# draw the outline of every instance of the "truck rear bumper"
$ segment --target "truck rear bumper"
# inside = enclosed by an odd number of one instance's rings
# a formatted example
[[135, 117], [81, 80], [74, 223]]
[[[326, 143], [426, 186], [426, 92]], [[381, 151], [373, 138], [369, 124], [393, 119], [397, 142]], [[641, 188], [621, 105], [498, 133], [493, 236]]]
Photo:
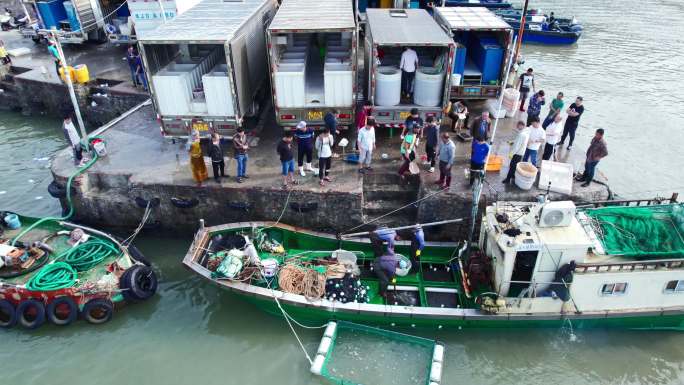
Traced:
[[161, 134], [166, 138], [172, 139], [183, 138], [188, 138], [193, 130], [199, 131], [201, 136], [209, 135], [212, 133], [217, 132], [224, 137], [230, 139], [234, 134], [239, 124], [235, 118], [213, 118], [199, 119], [191, 117], [161, 117], [159, 120], [160, 124]]
[[[328, 111], [332, 110], [332, 108], [292, 108], [276, 108], [276, 122], [283, 127], [294, 127], [301, 121], [305, 121], [309, 126], [318, 127], [324, 127], [324, 122], [323, 118]], [[344, 129], [352, 126], [354, 121], [354, 115], [352, 107], [341, 108], [335, 108], [339, 111], [338, 124], [339, 128]]]
[[484, 99], [495, 98], [499, 97], [500, 93], [503, 87], [499, 85], [460, 85], [458, 86], [452, 86], [450, 90], [450, 98], [463, 99]]
[[375, 119], [376, 123], [381, 127], [388, 127], [390, 128], [399, 127], [403, 128], [405, 120], [410, 116], [410, 110], [413, 108], [418, 108], [420, 117], [425, 121], [430, 115], [439, 121], [442, 116], [442, 111], [441, 107], [423, 107], [415, 105], [402, 105], [398, 106], [387, 107], [381, 106], [373, 106], [371, 114]]

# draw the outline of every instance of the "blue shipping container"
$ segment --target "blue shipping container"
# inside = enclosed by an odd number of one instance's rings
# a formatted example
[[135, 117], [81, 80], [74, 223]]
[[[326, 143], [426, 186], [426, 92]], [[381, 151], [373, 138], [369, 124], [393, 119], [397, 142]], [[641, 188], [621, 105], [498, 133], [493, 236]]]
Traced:
[[67, 19], [67, 16], [63, 4], [63, 0], [54, 0], [52, 1], [41, 1], [36, 3], [39, 13], [45, 25], [45, 28], [49, 29], [58, 28], [60, 21]]
[[471, 52], [471, 57], [481, 70], [482, 74], [482, 83], [486, 84], [493, 82], [499, 81], [504, 54], [504, 50], [496, 38], [489, 36], [479, 36], [474, 42]]
[[77, 16], [76, 11], [71, 1], [66, 1], [63, 3], [71, 29], [72, 32], [80, 31], [81, 27]]

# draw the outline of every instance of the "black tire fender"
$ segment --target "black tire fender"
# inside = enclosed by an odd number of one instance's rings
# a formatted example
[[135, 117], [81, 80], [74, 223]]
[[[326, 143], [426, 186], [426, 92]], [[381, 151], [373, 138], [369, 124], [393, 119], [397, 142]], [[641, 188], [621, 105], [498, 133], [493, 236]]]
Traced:
[[0, 328], [10, 328], [16, 325], [17, 320], [17, 316], [16, 311], [14, 305], [9, 301], [4, 299], [0, 301]]
[[[50, 323], [60, 326], [65, 326], [74, 322], [78, 317], [79, 310], [76, 301], [70, 297], [66, 296], [62, 296], [54, 299], [47, 307], [47, 318]], [[60, 307], [64, 306], [67, 306], [68, 311], [65, 316], [62, 315]]]
[[196, 198], [186, 199], [173, 197], [170, 199], [172, 204], [176, 207], [181, 208], [192, 208], [198, 205], [200, 201]]
[[94, 298], [87, 302], [84, 306], [81, 313], [82, 318], [89, 323], [97, 325], [106, 323], [106, 322], [110, 321], [113, 315], [114, 307], [113, 303], [109, 299], [101, 298]]
[[120, 279], [120, 289], [122, 290], [122, 294], [127, 301], [135, 302], [148, 299], [155, 294], [158, 286], [158, 283], [156, 275], [150, 267], [142, 265], [134, 265], [123, 273]]
[[[43, 302], [33, 299], [28, 299], [23, 301], [17, 306], [16, 311], [17, 323], [27, 329], [36, 329], [44, 324], [46, 320], [46, 310]], [[31, 318], [30, 313], [32, 309], [35, 313]]]
[[[47, 189], [49, 194], [54, 198], [60, 199], [61, 198], [66, 198], [67, 192], [67, 191], [66, 187], [57, 182], [53, 180], [48, 186]], [[76, 192], [73, 186], [72, 187], [71, 191], [72, 195]]]

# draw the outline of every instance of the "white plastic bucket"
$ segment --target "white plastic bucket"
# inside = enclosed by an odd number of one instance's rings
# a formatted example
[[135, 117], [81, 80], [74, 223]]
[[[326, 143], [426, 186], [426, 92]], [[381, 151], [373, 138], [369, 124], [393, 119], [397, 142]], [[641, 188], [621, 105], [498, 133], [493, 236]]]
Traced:
[[516, 167], [515, 178], [515, 185], [524, 190], [530, 190], [533, 185], [535, 181], [538, 170], [535, 166], [528, 162], [519, 162]]
[[376, 87], [375, 104], [378, 106], [394, 106], [400, 104], [401, 92], [401, 73], [397, 67], [383, 67], [385, 66], [379, 68], [376, 74]]
[[107, 155], [107, 153], [106, 146], [104, 141], [99, 141], [94, 144], [93, 147], [99, 157], [103, 157]]

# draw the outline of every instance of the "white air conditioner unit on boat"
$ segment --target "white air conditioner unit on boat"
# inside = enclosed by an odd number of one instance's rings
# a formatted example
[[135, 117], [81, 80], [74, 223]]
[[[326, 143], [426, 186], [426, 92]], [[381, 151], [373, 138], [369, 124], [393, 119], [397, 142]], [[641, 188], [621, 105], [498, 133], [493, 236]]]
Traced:
[[540, 216], [539, 217], [539, 227], [565, 227], [569, 226], [576, 212], [576, 208], [574, 202], [570, 201], [561, 201], [559, 202], [551, 202], [547, 203], [542, 207]]

